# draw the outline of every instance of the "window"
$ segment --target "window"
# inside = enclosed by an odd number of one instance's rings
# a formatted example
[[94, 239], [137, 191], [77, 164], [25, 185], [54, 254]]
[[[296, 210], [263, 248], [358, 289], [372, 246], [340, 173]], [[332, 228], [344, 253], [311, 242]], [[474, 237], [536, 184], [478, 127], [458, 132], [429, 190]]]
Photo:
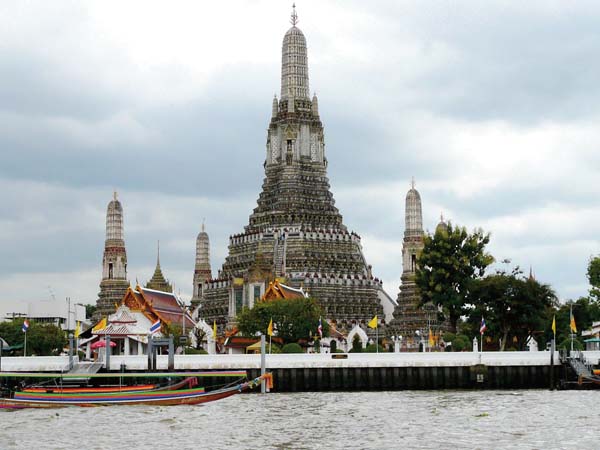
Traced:
[[237, 314], [242, 311], [243, 307], [243, 292], [242, 288], [237, 288], [234, 293], [235, 303], [235, 313]]
[[108, 278], [111, 279], [113, 278], [113, 263], [109, 263], [108, 274]]
[[412, 254], [411, 257], [411, 271], [414, 272], [416, 271], [416, 254]]
[[260, 286], [256, 285], [254, 287], [254, 300], [255, 302], [260, 299], [261, 294], [261, 290]]

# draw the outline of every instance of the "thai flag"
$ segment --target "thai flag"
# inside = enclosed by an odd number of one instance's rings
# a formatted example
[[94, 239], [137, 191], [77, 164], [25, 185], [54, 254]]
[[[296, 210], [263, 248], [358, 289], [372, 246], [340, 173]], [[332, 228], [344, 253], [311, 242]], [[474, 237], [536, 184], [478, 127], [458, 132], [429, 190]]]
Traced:
[[480, 334], [483, 334], [487, 327], [486, 328], [486, 324], [484, 318], [482, 317], [480, 328]]
[[29, 321], [26, 319], [25, 319], [22, 326], [22, 330], [23, 332], [27, 332], [29, 327]]
[[150, 333], [153, 334], [161, 330], [161, 323], [159, 318], [156, 322], [151, 325], [150, 329]]
[[321, 318], [320, 316], [319, 321], [318, 330], [317, 330], [320, 337], [322, 338], [323, 334], [322, 323]]

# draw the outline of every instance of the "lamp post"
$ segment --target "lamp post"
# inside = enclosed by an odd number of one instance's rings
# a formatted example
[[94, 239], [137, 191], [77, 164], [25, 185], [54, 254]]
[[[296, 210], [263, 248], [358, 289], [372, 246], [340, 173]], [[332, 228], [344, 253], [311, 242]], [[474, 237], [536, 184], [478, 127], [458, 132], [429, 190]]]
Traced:
[[180, 296], [176, 296], [177, 300], [178, 303], [182, 311], [182, 335], [183, 339], [180, 338], [180, 343], [182, 344], [182, 354], [186, 355], [185, 354], [185, 346], [187, 341], [187, 337], [185, 331], [186, 330], [185, 325], [185, 321], [187, 310], [187, 308], [185, 304], [179, 297]]

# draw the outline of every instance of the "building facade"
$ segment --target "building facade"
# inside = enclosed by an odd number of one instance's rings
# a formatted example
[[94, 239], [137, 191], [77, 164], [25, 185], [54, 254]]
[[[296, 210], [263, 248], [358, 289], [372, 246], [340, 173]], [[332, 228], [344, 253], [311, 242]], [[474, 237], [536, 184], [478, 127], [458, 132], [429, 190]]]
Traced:
[[284, 34], [282, 47], [281, 84], [280, 98], [274, 97], [272, 104], [272, 115], [267, 134], [264, 165], [265, 176], [257, 204], [243, 232], [230, 237], [229, 252], [217, 278], [204, 282], [199, 316], [211, 324], [214, 319], [221, 328], [234, 324], [236, 314], [245, 306], [250, 307], [263, 296], [270, 282], [277, 279], [294, 288], [302, 288], [321, 303], [327, 318], [341, 330], [349, 330], [357, 324], [364, 324], [376, 316], [383, 317], [382, 298], [386, 298], [381, 281], [374, 277], [362, 251], [360, 236], [346, 228], [331, 192], [328, 178], [324, 134], [316, 94], [310, 98], [306, 38], [297, 26], [298, 19], [295, 10], [292, 15], [292, 27]]

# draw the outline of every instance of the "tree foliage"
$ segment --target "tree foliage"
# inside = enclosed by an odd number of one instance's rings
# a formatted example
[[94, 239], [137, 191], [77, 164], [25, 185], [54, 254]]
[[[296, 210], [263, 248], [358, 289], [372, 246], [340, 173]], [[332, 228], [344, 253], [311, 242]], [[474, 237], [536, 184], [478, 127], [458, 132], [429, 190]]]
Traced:
[[551, 321], [551, 312], [558, 303], [556, 295], [549, 285], [543, 284], [531, 278], [525, 278], [518, 268], [510, 274], [499, 272], [476, 281], [471, 285], [470, 300], [472, 304], [472, 309], [469, 314], [469, 321], [473, 334], [477, 333], [483, 316], [486, 322], [486, 335], [502, 342], [500, 351], [503, 351], [509, 339], [516, 348], [524, 349], [529, 336], [536, 334], [542, 334]]
[[590, 293], [591, 296], [598, 301], [600, 301], [600, 256], [590, 258], [588, 265], [587, 272], [587, 277], [589, 282], [591, 286]]
[[424, 248], [419, 256], [418, 261], [415, 280], [421, 295], [421, 305], [431, 302], [432, 304], [442, 306], [445, 315], [448, 319], [452, 330], [456, 331], [457, 323], [460, 317], [464, 314], [471, 287], [474, 281], [484, 275], [486, 269], [494, 260], [492, 256], [485, 251], [485, 247], [489, 242], [489, 234], [485, 234], [482, 230], [475, 230], [472, 234], [468, 233], [464, 227], [454, 227], [450, 223], [445, 229], [438, 228], [434, 235], [425, 235], [424, 240]]
[[[271, 301], [260, 301], [251, 309], [245, 307], [237, 317], [238, 328], [243, 335], [253, 336], [259, 333], [266, 334], [270, 320], [273, 320], [275, 335], [283, 339], [284, 343], [297, 342], [301, 339], [309, 339], [317, 334], [319, 319], [323, 314], [321, 307], [313, 298], [299, 298], [297, 299], [279, 299]], [[323, 336], [329, 336], [329, 326], [326, 321], [322, 319]]]
[[[57, 355], [61, 353], [63, 349], [67, 344], [67, 338], [65, 332], [59, 327], [52, 324], [40, 323], [31, 321], [27, 334], [27, 355], [48, 356]], [[22, 330], [23, 320], [13, 320], [0, 323], [0, 337], [4, 338], [9, 345], [18, 345], [24, 342], [24, 333]]]

